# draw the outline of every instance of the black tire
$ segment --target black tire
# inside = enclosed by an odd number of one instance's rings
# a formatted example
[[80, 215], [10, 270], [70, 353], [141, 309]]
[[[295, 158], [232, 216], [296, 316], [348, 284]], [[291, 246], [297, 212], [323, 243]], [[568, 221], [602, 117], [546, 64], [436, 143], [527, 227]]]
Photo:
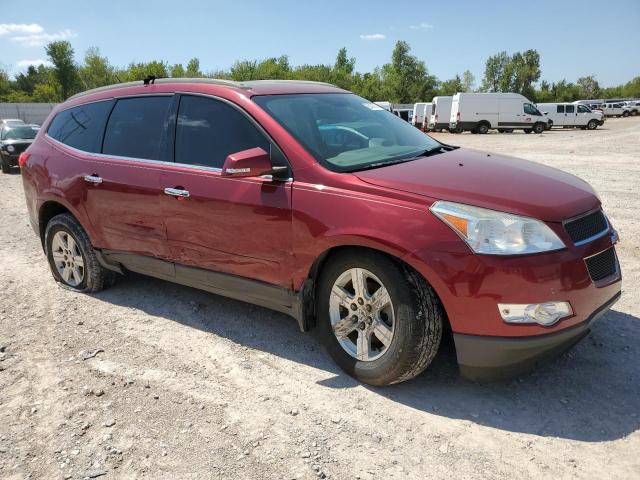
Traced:
[[9, 174], [11, 171], [11, 167], [8, 160], [3, 157], [5, 156], [2, 156], [1, 159], [1, 167], [2, 173], [7, 174]]
[[545, 130], [545, 124], [541, 123], [536, 123], [533, 127], [533, 132], [537, 134], [542, 134]]
[[597, 129], [598, 125], [598, 123], [597, 121], [592, 119], [592, 120], [589, 121], [586, 128], [590, 130], [594, 130]]
[[513, 133], [514, 131], [514, 129], [512, 128], [506, 128], [508, 129], [503, 129], [504, 133]]
[[498, 129], [497, 131], [500, 133], [504, 133], [507, 131], [504, 129]]
[[[430, 364], [437, 352], [441, 339], [444, 314], [441, 304], [434, 291], [419, 274], [384, 255], [368, 251], [348, 250], [336, 254], [323, 269], [318, 280], [316, 295], [318, 317], [317, 330], [320, 339], [336, 363], [348, 374], [361, 382], [373, 385], [388, 385], [408, 380], [418, 375]], [[379, 358], [369, 361], [358, 360], [352, 356], [340, 345], [331, 325], [329, 306], [331, 290], [336, 280], [345, 272], [353, 268], [364, 268], [379, 278], [389, 293], [395, 315], [395, 329], [391, 342], [384, 353]]]
[[480, 123], [477, 127], [477, 133], [482, 134], [487, 134], [489, 130], [490, 127], [491, 126], [485, 123]]
[[532, 131], [532, 129], [524, 129], [524, 133], [526, 134], [530, 134]]
[[631, 116], [635, 116], [638, 115], [638, 111], [637, 110], [633, 110], [632, 112], [631, 110]]
[[[63, 287], [74, 291], [92, 293], [100, 291], [113, 285], [116, 279], [116, 272], [104, 268], [99, 262], [89, 238], [85, 231], [76, 219], [67, 212], [53, 217], [46, 226], [45, 237], [46, 254], [53, 277]], [[52, 251], [52, 245], [55, 234], [61, 230], [72, 237], [75, 241], [81, 254], [84, 265], [82, 281], [77, 285], [73, 285], [63, 279], [54, 262]]]
[[628, 111], [624, 111], [622, 115], [622, 117], [626, 118], [627, 117], [629, 116], [629, 112]]

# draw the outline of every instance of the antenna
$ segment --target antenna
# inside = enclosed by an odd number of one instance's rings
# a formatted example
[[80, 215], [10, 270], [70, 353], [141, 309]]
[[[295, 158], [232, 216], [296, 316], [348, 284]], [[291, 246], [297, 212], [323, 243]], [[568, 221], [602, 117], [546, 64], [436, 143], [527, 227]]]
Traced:
[[144, 85], [147, 86], [150, 84], [155, 84], [156, 77], [153, 75], [149, 75], [143, 79]]

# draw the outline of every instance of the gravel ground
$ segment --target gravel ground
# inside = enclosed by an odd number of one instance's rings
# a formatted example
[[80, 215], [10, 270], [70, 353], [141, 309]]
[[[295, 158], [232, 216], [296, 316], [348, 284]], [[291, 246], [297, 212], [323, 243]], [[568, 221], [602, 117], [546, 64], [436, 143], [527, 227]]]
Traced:
[[622, 239], [618, 251], [625, 277], [623, 298], [577, 347], [549, 365], [509, 383], [480, 385], [459, 378], [451, 344], [446, 342], [431, 368], [412, 382], [385, 388], [372, 388], [359, 384], [339, 371], [311, 334], [300, 334], [293, 319], [264, 309], [135, 274], [122, 278], [114, 288], [95, 295], [79, 295], [55, 286], [36, 238], [28, 225], [20, 175], [0, 175], [0, 478], [231, 478], [236, 479], [511, 478], [640, 478], [640, 308], [636, 291], [640, 285], [640, 214], [640, 118], [612, 119], [598, 131], [561, 130], [541, 134], [433, 135], [443, 141], [472, 148], [515, 155], [570, 171], [594, 185]]

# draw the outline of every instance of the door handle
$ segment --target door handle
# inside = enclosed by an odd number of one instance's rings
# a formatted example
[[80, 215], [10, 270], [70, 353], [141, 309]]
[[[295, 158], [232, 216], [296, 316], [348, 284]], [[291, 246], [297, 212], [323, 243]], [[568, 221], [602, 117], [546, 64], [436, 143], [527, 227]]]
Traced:
[[164, 193], [171, 196], [186, 198], [190, 196], [190, 195], [189, 191], [177, 188], [170, 188], [168, 187], [164, 189]]
[[103, 179], [98, 175], [97, 174], [93, 174], [91, 175], [87, 175], [84, 177], [84, 181], [89, 183], [98, 184], [102, 183]]

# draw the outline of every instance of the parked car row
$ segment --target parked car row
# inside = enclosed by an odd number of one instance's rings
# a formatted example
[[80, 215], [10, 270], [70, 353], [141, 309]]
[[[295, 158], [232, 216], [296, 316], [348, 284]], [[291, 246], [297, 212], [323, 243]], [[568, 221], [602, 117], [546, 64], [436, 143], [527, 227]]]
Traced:
[[[420, 102], [413, 105], [413, 113], [409, 115], [410, 123], [424, 131], [448, 131], [454, 133], [469, 131], [482, 134], [494, 129], [502, 133], [510, 133], [517, 129], [521, 129], [526, 133], [540, 133], [555, 127], [593, 130], [604, 124], [606, 117], [616, 116], [625, 117], [638, 115], [640, 111], [640, 100], [583, 100], [571, 102], [534, 103], [518, 93], [457, 93], [452, 96], [435, 96], [431, 102]], [[388, 110], [393, 111], [393, 105], [388, 102], [376, 102], [380, 105], [389, 105]]]

